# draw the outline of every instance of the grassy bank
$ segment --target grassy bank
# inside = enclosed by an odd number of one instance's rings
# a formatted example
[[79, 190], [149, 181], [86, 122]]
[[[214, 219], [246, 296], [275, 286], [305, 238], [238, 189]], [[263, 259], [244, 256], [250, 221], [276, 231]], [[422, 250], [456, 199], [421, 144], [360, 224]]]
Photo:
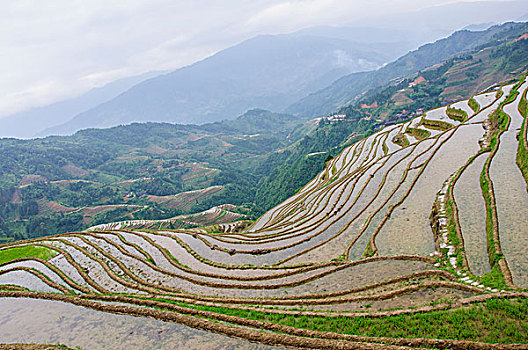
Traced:
[[528, 114], [528, 102], [526, 97], [528, 90], [526, 90], [522, 97], [519, 103], [518, 107], [519, 111], [524, 118], [520, 132], [518, 138], [519, 142], [516, 159], [516, 162], [527, 184], [527, 191], [528, 189], [528, 141], [526, 138], [527, 118]]
[[243, 318], [276, 323], [282, 325], [311, 330], [376, 337], [405, 338], [430, 338], [467, 340], [491, 343], [528, 343], [528, 298], [512, 299], [490, 299], [481, 304], [477, 304], [458, 309], [437, 311], [422, 313], [372, 318], [366, 317], [337, 317], [285, 315], [254, 311], [219, 307], [186, 304], [163, 299], [158, 300], [165, 302], [195, 309], [220, 313]]
[[468, 104], [469, 106], [475, 113], [479, 111], [480, 107], [478, 103], [474, 98], [470, 98], [468, 101]]
[[461, 109], [449, 107], [447, 107], [446, 112], [447, 116], [451, 119], [456, 121], [463, 122], [467, 119], [467, 113]]
[[55, 256], [56, 252], [53, 251], [44, 247], [32, 246], [24, 246], [18, 247], [8, 248], [0, 251], [0, 264], [2, 264], [16, 259], [30, 257], [35, 258], [39, 258], [44, 260], [48, 260]]

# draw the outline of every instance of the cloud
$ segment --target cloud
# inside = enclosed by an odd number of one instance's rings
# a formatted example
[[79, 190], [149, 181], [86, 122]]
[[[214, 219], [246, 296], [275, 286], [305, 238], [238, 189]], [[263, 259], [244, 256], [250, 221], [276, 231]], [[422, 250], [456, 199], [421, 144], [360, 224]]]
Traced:
[[246, 21], [245, 25], [249, 28], [267, 29], [274, 28], [279, 31], [290, 30], [295, 30], [303, 27], [319, 25], [327, 25], [348, 23], [358, 19], [370, 16], [410, 10], [418, 10], [433, 5], [448, 3], [451, 0], [422, 0], [418, 1], [400, 0], [356, 0], [352, 1], [332, 0], [295, 0], [281, 2], [270, 6], [252, 16]]

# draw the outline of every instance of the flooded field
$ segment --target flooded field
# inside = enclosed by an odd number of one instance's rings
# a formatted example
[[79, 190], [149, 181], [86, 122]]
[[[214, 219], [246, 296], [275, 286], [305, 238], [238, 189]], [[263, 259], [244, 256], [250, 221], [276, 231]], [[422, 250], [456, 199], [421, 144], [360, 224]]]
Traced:
[[528, 244], [528, 194], [526, 190], [526, 183], [515, 161], [516, 152], [518, 143], [517, 134], [522, 122], [522, 118], [518, 111], [518, 100], [504, 107], [504, 111], [511, 117], [511, 122], [508, 130], [502, 135], [498, 151], [491, 164], [490, 173], [494, 188], [497, 204], [497, 209], [499, 225], [499, 232], [502, 249], [510, 268], [514, 283], [522, 287], [528, 287], [528, 260], [525, 249]]
[[173, 349], [274, 349], [274, 347], [257, 344], [187, 327], [182, 325], [145, 318], [111, 314], [92, 310], [60, 302], [29, 299], [16, 299], [0, 298], [0, 343], [18, 343], [63, 344], [73, 348], [92, 349], [138, 350]]
[[479, 177], [486, 159], [486, 154], [479, 157], [466, 169], [457, 182], [454, 188], [454, 195], [459, 211], [459, 218], [462, 232], [464, 239], [466, 254], [470, 270], [477, 275], [482, 275], [490, 271], [489, 260], [487, 250], [486, 223], [486, 210], [484, 200], [480, 186]]

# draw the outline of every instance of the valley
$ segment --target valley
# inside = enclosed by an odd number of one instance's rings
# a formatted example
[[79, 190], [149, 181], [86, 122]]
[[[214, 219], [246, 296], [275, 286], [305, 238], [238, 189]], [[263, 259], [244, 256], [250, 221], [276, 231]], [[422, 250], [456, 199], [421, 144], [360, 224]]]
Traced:
[[[527, 216], [520, 214], [528, 197], [526, 181], [514, 160], [527, 135], [518, 133], [527, 116], [522, 112], [528, 84], [523, 79], [451, 105], [463, 111], [455, 115], [446, 108], [434, 109], [403, 123], [388, 126], [347, 147], [337, 156], [327, 161], [325, 169], [294, 195], [268, 211], [252, 225], [217, 224], [209, 228], [178, 229], [105, 226], [91, 231], [50, 236], [1, 245], [0, 256], [12, 255], [0, 264], [0, 296], [43, 299], [64, 302], [101, 311], [156, 318], [270, 345], [321, 348], [392, 348], [396, 346], [442, 348], [500, 348], [497, 342], [520, 348], [526, 339], [525, 319], [528, 314], [528, 300], [525, 258], [517, 243], [527, 239], [525, 230], [511, 230], [524, 224]], [[487, 322], [491, 314], [495, 322]]]

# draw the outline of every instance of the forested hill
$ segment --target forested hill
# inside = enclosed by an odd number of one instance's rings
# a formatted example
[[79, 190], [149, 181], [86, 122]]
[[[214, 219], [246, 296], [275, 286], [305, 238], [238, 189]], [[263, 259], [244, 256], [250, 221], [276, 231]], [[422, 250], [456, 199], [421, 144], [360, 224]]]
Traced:
[[[0, 170], [0, 235], [21, 238], [27, 236], [84, 229], [89, 225], [128, 218], [164, 218], [201, 209], [201, 202], [214, 195], [219, 199], [210, 206], [226, 203], [242, 204], [251, 200], [246, 190], [256, 184], [257, 171], [254, 166], [270, 153], [290, 145], [305, 135], [312, 126], [290, 115], [276, 114], [262, 110], [252, 110], [233, 121], [214, 123], [201, 126], [154, 123], [135, 124], [107, 129], [87, 129], [67, 137], [50, 137], [32, 140], [0, 139], [2, 166]], [[216, 185], [216, 189], [196, 198], [188, 206], [168, 202], [175, 194], [205, 188]], [[225, 191], [231, 186], [237, 186], [237, 190]]]
[[507, 23], [502, 25], [494, 26], [484, 31], [472, 31], [464, 30], [456, 32], [447, 38], [423, 46], [418, 49], [375, 71], [356, 73], [343, 77], [327, 87], [304, 98], [288, 107], [286, 111], [295, 115], [316, 116], [324, 115], [355, 101], [368, 90], [380, 87], [394, 79], [401, 78], [413, 73], [444, 61], [454, 55], [458, 55], [465, 51], [471, 51], [482, 45], [496, 45], [511, 40], [528, 31], [528, 23]]

